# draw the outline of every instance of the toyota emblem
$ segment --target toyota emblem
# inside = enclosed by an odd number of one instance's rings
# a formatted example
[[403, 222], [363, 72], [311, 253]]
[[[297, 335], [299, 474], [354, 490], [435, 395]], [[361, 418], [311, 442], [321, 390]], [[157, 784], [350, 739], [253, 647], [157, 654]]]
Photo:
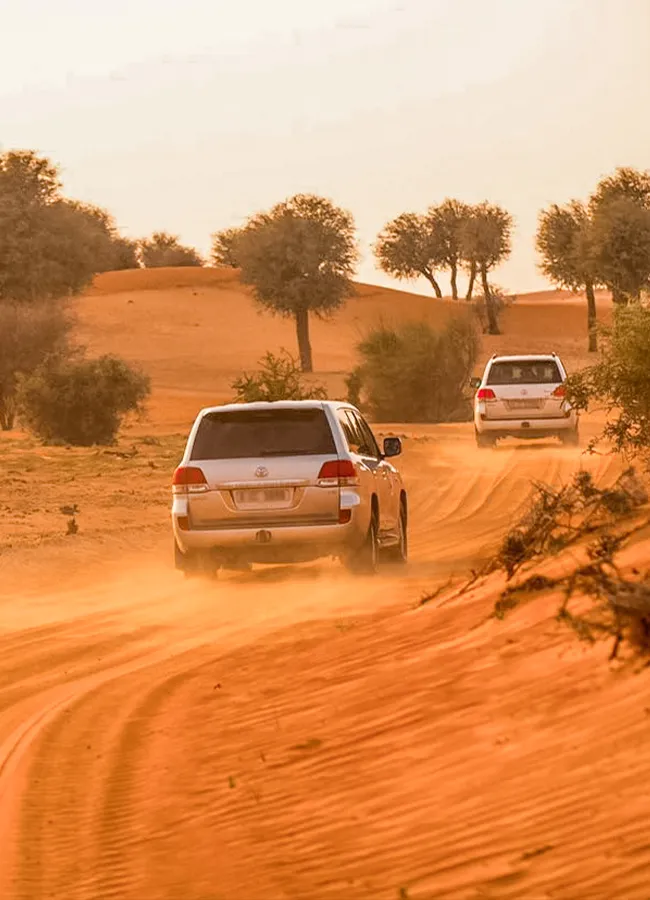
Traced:
[[259, 478], [263, 478], [268, 476], [269, 473], [267, 468], [263, 466], [259, 466], [255, 471], [255, 476]]

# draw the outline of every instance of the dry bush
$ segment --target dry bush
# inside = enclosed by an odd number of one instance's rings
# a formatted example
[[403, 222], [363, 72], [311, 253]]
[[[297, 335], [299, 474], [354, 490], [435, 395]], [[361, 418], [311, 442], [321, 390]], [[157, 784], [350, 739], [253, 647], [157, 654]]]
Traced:
[[627, 469], [611, 487], [603, 489], [596, 486], [590, 474], [584, 470], [577, 473], [569, 484], [558, 489], [539, 483], [534, 485], [533, 496], [529, 507], [515, 527], [505, 536], [495, 558], [491, 562], [491, 572], [503, 568], [510, 580], [523, 564], [539, 557], [557, 553], [598, 529], [613, 524], [619, 519], [648, 502], [648, 495], [645, 488], [632, 469]]
[[[554, 579], [536, 572], [507, 587], [496, 602], [494, 612], [495, 618], [502, 618], [527, 595], [550, 589], [561, 590], [564, 596], [557, 618], [571, 627], [583, 641], [595, 642], [599, 637], [608, 636], [614, 639], [610, 660], [615, 658], [624, 639], [639, 652], [650, 652], [650, 573], [623, 575], [616, 557], [632, 535], [648, 524], [647, 520], [621, 531], [620, 524], [648, 503], [648, 493], [631, 468], [623, 473], [611, 488], [602, 489], [596, 486], [588, 472], [579, 472], [570, 484], [557, 490], [541, 485], [536, 486], [531, 505], [517, 526], [505, 538], [499, 551], [484, 572], [504, 570], [509, 580], [527, 563], [557, 553], [590, 535], [595, 538], [586, 548], [587, 562]], [[588, 599], [587, 609], [574, 612], [569, 607], [569, 601], [577, 596]]]

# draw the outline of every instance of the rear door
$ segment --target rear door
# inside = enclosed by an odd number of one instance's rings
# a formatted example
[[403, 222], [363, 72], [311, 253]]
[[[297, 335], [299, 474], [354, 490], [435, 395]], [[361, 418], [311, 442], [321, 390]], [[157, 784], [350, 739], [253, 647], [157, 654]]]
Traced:
[[555, 418], [563, 416], [563, 393], [561, 389], [564, 379], [563, 373], [556, 360], [543, 358], [521, 359], [515, 360], [496, 360], [489, 369], [485, 387], [493, 392], [494, 398], [486, 402], [486, 418], [495, 420], [522, 419], [529, 420]]
[[319, 486], [319, 474], [324, 463], [339, 458], [327, 413], [323, 407], [291, 408], [281, 407], [277, 409], [246, 409], [208, 413], [202, 418], [193, 442], [188, 464], [201, 467], [208, 483], [208, 491], [189, 496], [190, 516], [193, 528], [255, 527], [260, 525], [323, 524], [338, 521], [339, 488]]
[[373, 472], [375, 490], [378, 496], [380, 517], [379, 527], [382, 532], [390, 531], [395, 525], [394, 517], [392, 513], [393, 501], [393, 488], [391, 474], [391, 468], [383, 458], [373, 433], [368, 424], [356, 410], [348, 410], [348, 414], [353, 421], [360, 445], [361, 462]]

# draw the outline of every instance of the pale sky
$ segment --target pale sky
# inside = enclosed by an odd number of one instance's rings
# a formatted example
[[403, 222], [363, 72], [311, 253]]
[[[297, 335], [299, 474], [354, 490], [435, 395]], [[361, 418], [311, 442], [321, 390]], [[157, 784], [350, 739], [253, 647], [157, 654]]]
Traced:
[[0, 0], [0, 149], [31, 147], [61, 164], [67, 194], [110, 208], [127, 235], [140, 236], [164, 228], [207, 253], [210, 232], [241, 222], [250, 214], [299, 191], [320, 192], [354, 213], [364, 254], [358, 276], [373, 283], [392, 283], [376, 270], [369, 246], [382, 224], [402, 211], [420, 211], [450, 195], [471, 202], [487, 199], [504, 205], [515, 217], [517, 229], [512, 258], [493, 279], [517, 292], [546, 286], [537, 271], [533, 242], [537, 211], [547, 204], [587, 195], [599, 178], [621, 164], [650, 168], [650, 0], [183, 0]]

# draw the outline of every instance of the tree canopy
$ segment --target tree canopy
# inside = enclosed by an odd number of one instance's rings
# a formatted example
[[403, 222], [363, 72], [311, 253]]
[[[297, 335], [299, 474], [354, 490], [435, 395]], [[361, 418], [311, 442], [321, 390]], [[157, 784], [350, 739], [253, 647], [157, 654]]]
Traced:
[[430, 283], [437, 297], [442, 298], [442, 291], [435, 274], [445, 266], [444, 247], [437, 240], [428, 216], [414, 213], [403, 213], [387, 224], [379, 235], [373, 249], [381, 270], [396, 278], [410, 280], [422, 276]]
[[594, 290], [598, 280], [593, 251], [593, 224], [589, 209], [581, 201], [573, 200], [563, 206], [555, 204], [540, 213], [536, 241], [537, 249], [541, 259], [540, 269], [554, 284], [572, 291], [585, 291], [587, 300], [589, 351], [597, 351], [597, 315]]
[[256, 299], [263, 307], [279, 315], [291, 317], [295, 320], [302, 371], [312, 371], [313, 364], [309, 330], [309, 313], [325, 317], [341, 306], [353, 292], [352, 277], [358, 256], [354, 222], [351, 214], [331, 203], [328, 199], [310, 194], [298, 194], [249, 220], [237, 240], [237, 256], [244, 283], [251, 285]]
[[465, 259], [473, 261], [480, 275], [486, 306], [486, 312], [488, 323], [489, 334], [499, 334], [498, 312], [490, 288], [488, 274], [510, 256], [513, 222], [511, 215], [504, 209], [497, 205], [484, 202], [473, 207], [471, 215], [464, 223], [462, 237], [462, 254]]
[[194, 248], [185, 246], [181, 244], [178, 236], [161, 231], [153, 233], [150, 238], [141, 239], [138, 244], [144, 268], [173, 267], [201, 267], [204, 263], [200, 255]]

